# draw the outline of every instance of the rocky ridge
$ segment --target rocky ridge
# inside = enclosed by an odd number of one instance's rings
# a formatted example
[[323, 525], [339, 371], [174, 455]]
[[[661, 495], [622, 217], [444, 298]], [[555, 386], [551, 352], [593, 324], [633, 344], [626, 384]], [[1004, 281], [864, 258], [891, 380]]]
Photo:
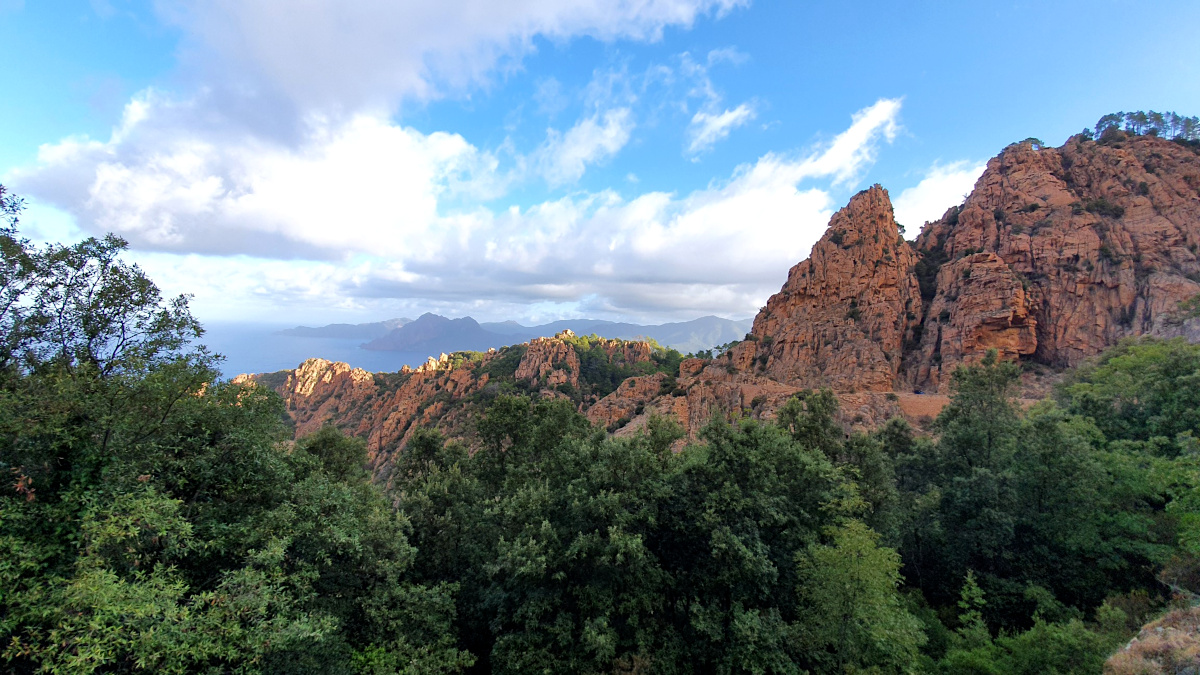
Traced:
[[395, 451], [403, 446], [418, 427], [438, 428], [454, 437], [470, 436], [473, 416], [481, 411], [487, 401], [506, 391], [572, 399], [584, 410], [598, 402], [603, 396], [588, 392], [590, 374], [579, 356], [581, 349], [590, 361], [618, 372], [654, 369], [661, 353], [647, 343], [604, 338], [579, 340], [569, 329], [552, 338], [537, 338], [530, 343], [482, 353], [462, 352], [434, 357], [415, 369], [407, 366], [397, 373], [369, 373], [342, 363], [313, 358], [307, 360], [291, 372], [238, 376], [234, 381], [271, 387], [283, 397], [298, 438], [332, 423], [347, 433], [366, 439], [373, 468], [384, 475]]

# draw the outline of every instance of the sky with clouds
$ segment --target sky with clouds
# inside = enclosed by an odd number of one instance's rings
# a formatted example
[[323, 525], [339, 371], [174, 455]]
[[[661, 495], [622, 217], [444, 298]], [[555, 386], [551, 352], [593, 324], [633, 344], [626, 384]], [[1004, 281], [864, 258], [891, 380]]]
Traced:
[[740, 0], [84, 0], [0, 0], [0, 181], [28, 199], [24, 234], [43, 241], [67, 241], [112, 231], [130, 241], [130, 254], [169, 293], [191, 292], [200, 319], [316, 323], [375, 320], [424, 312], [537, 322], [580, 316], [655, 322], [711, 315], [751, 317], [822, 233], [829, 218], [855, 192], [877, 181], [887, 187], [910, 237], [968, 193], [987, 160], [1010, 142], [1033, 136], [1055, 145], [1109, 111], [1143, 109], [1200, 113], [1200, 69], [1195, 36], [1200, 4], [1163, 1], [1148, 9], [1115, 2], [861, 3]]

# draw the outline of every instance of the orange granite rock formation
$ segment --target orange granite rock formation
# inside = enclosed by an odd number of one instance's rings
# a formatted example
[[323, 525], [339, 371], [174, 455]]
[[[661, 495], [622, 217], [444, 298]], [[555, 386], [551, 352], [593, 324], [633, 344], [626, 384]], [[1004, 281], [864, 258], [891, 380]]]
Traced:
[[778, 381], [804, 387], [829, 387], [840, 390], [892, 391], [899, 374], [904, 345], [920, 322], [923, 310], [918, 284], [911, 271], [917, 262], [916, 254], [900, 234], [886, 189], [876, 185], [854, 196], [848, 205], [833, 216], [826, 234], [813, 247], [810, 257], [793, 267], [781, 291], [772, 297], [756, 317], [750, 338], [735, 349], [733, 359], [739, 370], [753, 370]]
[[[1057, 368], [1072, 366], [1129, 335], [1167, 333], [1168, 321], [1180, 302], [1200, 292], [1200, 260], [1200, 153], [1195, 148], [1151, 136], [1130, 136], [1119, 132], [1102, 143], [1074, 137], [1060, 148], [1040, 148], [1029, 142], [1014, 144], [992, 160], [963, 205], [923, 228], [916, 247], [927, 256], [946, 259], [959, 269], [970, 269], [971, 279], [956, 279], [954, 271], [942, 270], [929, 314], [931, 321], [950, 307], [952, 320], [946, 326], [927, 324], [915, 384], [945, 389], [949, 368], [991, 344], [1004, 345], [1033, 361]], [[976, 300], [994, 291], [1025, 308], [1012, 307], [1010, 325], [998, 318], [1000, 298], [983, 305], [974, 317], [963, 299]], [[978, 347], [958, 351], [953, 342], [976, 333]], [[1009, 267], [1007, 281], [996, 263]], [[991, 254], [986, 259], [971, 255], [980, 252]], [[976, 276], [976, 261], [984, 265]], [[933, 356], [941, 354], [940, 368]], [[1014, 287], [1021, 284], [1024, 297]]]

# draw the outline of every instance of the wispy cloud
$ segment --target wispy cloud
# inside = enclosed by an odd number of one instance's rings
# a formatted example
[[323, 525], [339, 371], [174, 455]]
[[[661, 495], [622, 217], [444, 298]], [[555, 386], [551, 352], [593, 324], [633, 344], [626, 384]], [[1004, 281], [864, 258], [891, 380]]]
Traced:
[[545, 143], [536, 151], [533, 161], [538, 171], [552, 187], [575, 182], [582, 177], [587, 167], [610, 158], [628, 143], [634, 126], [632, 111], [628, 108], [619, 108], [599, 113], [581, 120], [563, 134], [553, 129], [549, 131]]
[[687, 150], [693, 155], [710, 149], [718, 142], [728, 137], [731, 131], [747, 123], [755, 118], [756, 114], [753, 108], [746, 102], [734, 108], [716, 114], [700, 111], [693, 116], [688, 132], [690, 140]]
[[738, 65], [748, 60], [748, 56], [732, 47], [710, 51], [703, 62], [698, 61], [687, 52], [680, 56], [681, 73], [693, 83], [680, 107], [685, 110], [689, 108], [688, 99], [698, 99], [699, 109], [692, 116], [686, 134], [685, 154], [690, 155], [693, 161], [697, 161], [700, 154], [712, 149], [715, 144], [727, 138], [732, 131], [756, 118], [757, 113], [753, 102], [744, 102], [731, 109], [723, 107], [723, 97], [714, 84], [709, 74], [709, 69], [716, 65], [725, 64]]
[[202, 74], [205, 81], [282, 97], [301, 109], [359, 112], [371, 107], [390, 107], [404, 97], [427, 99], [483, 82], [493, 72], [514, 68], [522, 56], [534, 51], [535, 36], [560, 40], [586, 35], [605, 41], [621, 39], [657, 41], [667, 27], [688, 27], [704, 15], [721, 16], [749, 0], [557, 0], [551, 3], [538, 0], [445, 0], [441, 2], [344, 2], [329, 0], [281, 3], [274, 0], [158, 0], [159, 13], [185, 31], [189, 67]]

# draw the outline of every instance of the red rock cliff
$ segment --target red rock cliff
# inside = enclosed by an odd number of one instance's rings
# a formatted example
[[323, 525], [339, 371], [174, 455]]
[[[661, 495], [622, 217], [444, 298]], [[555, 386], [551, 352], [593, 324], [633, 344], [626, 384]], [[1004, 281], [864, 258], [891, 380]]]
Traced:
[[834, 215], [824, 236], [814, 245], [810, 257], [793, 267], [781, 291], [772, 297], [755, 319], [751, 339], [738, 346], [735, 361], [753, 361], [761, 373], [776, 380], [803, 387], [831, 387], [837, 390], [891, 391], [900, 372], [904, 345], [921, 321], [923, 311], [918, 284], [911, 271], [918, 260], [910, 245], [901, 237], [886, 189], [876, 185], [854, 196], [847, 206]]

